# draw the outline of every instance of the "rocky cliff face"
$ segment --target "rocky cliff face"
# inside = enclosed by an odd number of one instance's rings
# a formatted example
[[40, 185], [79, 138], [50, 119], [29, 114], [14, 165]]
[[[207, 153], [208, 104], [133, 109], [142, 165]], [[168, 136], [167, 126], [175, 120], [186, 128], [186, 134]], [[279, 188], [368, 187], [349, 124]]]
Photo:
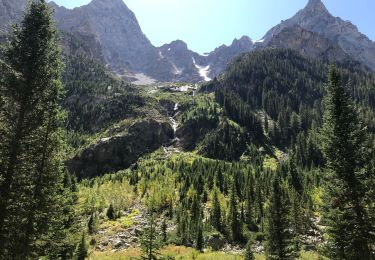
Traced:
[[122, 0], [94, 0], [85, 6], [69, 10], [63, 7], [59, 7], [54, 4], [56, 21], [62, 30], [70, 32], [75, 35], [78, 34], [93, 35], [100, 43], [102, 47], [105, 60], [117, 74], [121, 75], [128, 80], [139, 79], [139, 76], [154, 79], [157, 81], [192, 81], [194, 82], [211, 79], [209, 76], [215, 76], [223, 71], [228, 63], [232, 58], [240, 53], [251, 50], [252, 42], [248, 37], [244, 37], [239, 40], [235, 40], [231, 46], [223, 46], [217, 49], [208, 56], [202, 56], [188, 49], [187, 45], [182, 41], [178, 40], [160, 47], [154, 47], [143, 33], [133, 12], [126, 6]]
[[[120, 76], [127, 80], [139, 83], [151, 83], [157, 81], [165, 82], [174, 81], [187, 81], [191, 82], [206, 81], [222, 72], [232, 58], [242, 52], [251, 50], [252, 41], [246, 37], [234, 41], [231, 46], [221, 46], [207, 56], [200, 55], [188, 49], [187, 45], [182, 41], [178, 40], [160, 47], [153, 46], [141, 29], [134, 13], [126, 6], [122, 0], [94, 0], [88, 4], [75, 9], [68, 9], [58, 6], [55, 2], [50, 2], [50, 6], [55, 10], [54, 16], [58, 26], [62, 32], [62, 47], [67, 54], [83, 54], [101, 61], [109, 65], [110, 69]], [[0, 33], [5, 32], [11, 22], [16, 22], [20, 19], [22, 12], [27, 4], [27, 0], [0, 0]]]
[[170, 124], [165, 122], [161, 122], [153, 119], [149, 119], [133, 123], [132, 125], [113, 129], [114, 133], [110, 134], [110, 137], [104, 138], [83, 150], [67, 163], [69, 171], [81, 178], [93, 177], [110, 172], [115, 172], [128, 167], [135, 162], [143, 155], [157, 149], [164, 143], [173, 138], [173, 130]]
[[234, 40], [230, 46], [223, 45], [217, 48], [213, 51], [204, 55], [200, 55], [188, 49], [188, 47], [185, 42], [179, 40], [162, 46], [158, 48], [159, 50], [160, 58], [165, 59], [174, 67], [177, 80], [186, 81], [206, 81], [217, 76], [224, 71], [231, 60], [236, 56], [242, 53], [250, 51], [253, 49], [253, 42], [249, 37], [243, 36], [242, 38]]
[[[332, 16], [323, 4], [321, 0], [310, 0], [305, 8], [301, 10], [294, 16], [271, 29], [264, 37], [262, 42], [256, 45], [257, 48], [262, 48], [270, 46], [284, 47], [285, 45], [315, 57], [319, 53], [330, 52], [331, 58], [336, 61], [341, 61], [343, 57], [343, 53], [352, 59], [365, 65], [370, 69], [375, 71], [375, 43], [359, 32], [357, 28], [351, 22], [342, 20], [341, 18]], [[310, 36], [314, 36], [312, 42], [306, 41], [306, 45], [300, 44], [292, 44], [301, 34], [301, 29], [304, 31], [303, 39], [307, 40], [307, 32], [311, 32]], [[283, 43], [277, 46], [277, 42], [281, 43], [281, 38]], [[302, 28], [296, 31], [296, 27]], [[295, 30], [295, 34], [290, 31]]]
[[18, 22], [19, 21], [23, 11], [25, 8], [27, 4], [27, 0], [0, 0], [0, 33], [5, 33], [8, 29], [9, 31], [9, 25], [14, 22]]
[[172, 66], [164, 61], [159, 60], [159, 55], [157, 50], [142, 32], [134, 13], [126, 6], [122, 0], [93, 0], [92, 2], [84, 6], [70, 10], [63, 7], [58, 7], [54, 4], [55, 12], [55, 18], [60, 29], [77, 34], [89, 34], [93, 35], [97, 38], [101, 45], [106, 62], [110, 65], [113, 70], [120, 72], [122, 68], [126, 72], [143, 73], [159, 80], [165, 80], [171, 77]]
[[200, 59], [200, 55], [188, 49], [188, 47], [186, 43], [180, 40], [176, 40], [168, 44], [166, 44], [158, 48], [159, 52], [159, 58], [168, 61], [171, 65], [172, 63], [173, 71], [176, 80], [185, 81], [200, 81], [201, 77], [194, 63], [194, 59], [201, 61]]
[[248, 52], [254, 49], [254, 44], [252, 40], [247, 36], [243, 36], [243, 37], [239, 39], [235, 39], [230, 46], [223, 45], [217, 48], [212, 52], [208, 55], [207, 59], [211, 69], [210, 76], [214, 77], [218, 75], [225, 70], [229, 62], [236, 56], [242, 53]]
[[267, 45], [269, 47], [292, 49], [299, 50], [303, 54], [307, 56], [329, 62], [333, 61], [341, 63], [344, 63], [351, 60], [350, 56], [344, 52], [342, 48], [336, 43], [318, 34], [304, 29], [296, 25], [296, 26], [287, 27], [281, 30], [280, 32], [270, 39]]

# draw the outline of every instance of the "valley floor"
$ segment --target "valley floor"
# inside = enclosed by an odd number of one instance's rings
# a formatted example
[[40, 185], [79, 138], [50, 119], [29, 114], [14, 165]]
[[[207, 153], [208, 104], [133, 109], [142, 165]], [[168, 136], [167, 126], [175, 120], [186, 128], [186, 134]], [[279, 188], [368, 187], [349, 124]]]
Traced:
[[[182, 259], [217, 260], [240, 260], [244, 259], [242, 255], [238, 254], [229, 253], [221, 252], [213, 252], [207, 249], [205, 252], [201, 253], [192, 248], [181, 246], [175, 246], [171, 245], [163, 248], [160, 252], [160, 256], [169, 259]], [[139, 248], [132, 248], [122, 251], [115, 252], [111, 251], [103, 252], [94, 252], [90, 255], [88, 259], [93, 260], [123, 260], [139, 258], [141, 256], [141, 252]], [[322, 258], [316, 253], [314, 252], [302, 252], [298, 259], [303, 260], [317, 260]], [[255, 260], [265, 260], [266, 258], [264, 254], [255, 254]]]

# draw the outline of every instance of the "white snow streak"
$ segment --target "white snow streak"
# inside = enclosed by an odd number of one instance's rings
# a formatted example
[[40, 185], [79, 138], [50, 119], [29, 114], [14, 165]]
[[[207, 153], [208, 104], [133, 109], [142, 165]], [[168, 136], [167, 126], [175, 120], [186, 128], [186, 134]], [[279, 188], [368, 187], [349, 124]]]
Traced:
[[207, 67], [200, 66], [197, 64], [196, 63], [195, 59], [193, 58], [195, 57], [192, 58], [194, 66], [198, 69], [200, 75], [204, 80], [205, 81], [209, 81], [212, 79], [208, 77], [208, 75], [210, 71], [210, 65], [206, 66]]

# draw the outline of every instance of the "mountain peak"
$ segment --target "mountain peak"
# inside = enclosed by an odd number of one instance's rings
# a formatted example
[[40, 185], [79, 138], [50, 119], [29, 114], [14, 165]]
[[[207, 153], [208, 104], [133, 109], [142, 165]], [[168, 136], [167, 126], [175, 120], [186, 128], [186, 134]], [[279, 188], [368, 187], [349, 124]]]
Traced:
[[324, 12], [328, 13], [328, 11], [326, 7], [322, 1], [320, 0], [309, 0], [307, 5], [306, 6], [304, 10], [319, 12]]
[[104, 6], [108, 8], [115, 8], [122, 7], [126, 6], [123, 0], [92, 0], [92, 2], [88, 5]]
[[252, 39], [248, 36], [245, 35], [240, 38], [238, 40], [237, 38], [233, 40], [233, 43], [238, 42], [252, 42]]

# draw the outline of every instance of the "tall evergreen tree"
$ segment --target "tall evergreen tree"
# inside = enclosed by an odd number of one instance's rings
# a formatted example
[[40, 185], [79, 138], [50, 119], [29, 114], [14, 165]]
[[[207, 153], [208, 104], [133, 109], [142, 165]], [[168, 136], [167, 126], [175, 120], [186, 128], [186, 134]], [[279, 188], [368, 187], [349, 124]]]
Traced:
[[106, 214], [109, 220], [114, 220], [115, 218], [115, 213], [112, 203], [111, 203], [108, 208], [107, 211], [107, 213]]
[[203, 231], [203, 220], [202, 222], [203, 215], [203, 211], [201, 211], [199, 215], [199, 219], [197, 224], [196, 239], [196, 249], [201, 252], [203, 251], [204, 244]]
[[75, 257], [77, 260], [85, 260], [87, 256], [88, 252], [87, 251], [87, 247], [86, 243], [85, 234], [83, 233], [79, 244], [78, 244], [76, 252]]
[[328, 251], [331, 257], [335, 259], [370, 259], [374, 257], [371, 252], [374, 247], [374, 221], [369, 217], [368, 210], [374, 201], [368, 203], [367, 200], [368, 191], [375, 188], [366, 185], [368, 179], [371, 178], [370, 173], [366, 171], [365, 165], [369, 158], [367, 152], [367, 146], [366, 134], [358, 118], [358, 116], [350, 97], [342, 83], [340, 73], [332, 66], [329, 71], [327, 91], [325, 99], [324, 123], [322, 131], [322, 146], [328, 172], [326, 189], [329, 203], [325, 213], [325, 217], [328, 227], [327, 231], [329, 235]]
[[162, 242], [165, 243], [167, 242], [167, 226], [166, 217], [164, 217], [161, 229], [162, 229]]
[[237, 191], [235, 182], [233, 180], [230, 196], [229, 215], [230, 229], [231, 233], [231, 237], [233, 241], [240, 241], [242, 238], [242, 231], [241, 233], [242, 228], [241, 224], [239, 220], [237, 205]]
[[293, 236], [292, 225], [290, 217], [290, 204], [288, 196], [288, 188], [286, 182], [282, 180], [280, 174], [274, 178], [272, 185], [272, 191], [270, 199], [269, 209], [268, 216], [268, 238], [266, 252], [268, 259], [292, 259], [296, 257], [296, 252], [295, 252]]
[[212, 204], [212, 209], [211, 218], [212, 226], [217, 230], [220, 232], [222, 231], [221, 218], [221, 210], [219, 201], [218, 196], [218, 191], [216, 187], [214, 187], [213, 199]]
[[4, 54], [4, 61], [0, 62], [2, 75], [0, 83], [1, 92], [0, 105], [0, 235], [0, 254], [6, 258], [17, 259], [36, 258], [40, 256], [49, 254], [48, 244], [54, 239], [50, 236], [58, 235], [60, 241], [64, 232], [57, 232], [61, 227], [57, 221], [64, 221], [62, 217], [65, 208], [67, 190], [63, 183], [63, 147], [60, 128], [62, 118], [59, 106], [59, 102], [62, 92], [61, 75], [62, 69], [61, 52], [57, 42], [57, 33], [51, 16], [52, 12], [44, 0], [31, 2], [20, 26], [14, 29], [12, 39]]
[[141, 240], [142, 258], [142, 259], [153, 260], [157, 259], [158, 253], [159, 247], [160, 249], [160, 244], [158, 238], [158, 234], [156, 226], [154, 209], [151, 209], [149, 215], [148, 226], [144, 228], [143, 232], [143, 236]]

